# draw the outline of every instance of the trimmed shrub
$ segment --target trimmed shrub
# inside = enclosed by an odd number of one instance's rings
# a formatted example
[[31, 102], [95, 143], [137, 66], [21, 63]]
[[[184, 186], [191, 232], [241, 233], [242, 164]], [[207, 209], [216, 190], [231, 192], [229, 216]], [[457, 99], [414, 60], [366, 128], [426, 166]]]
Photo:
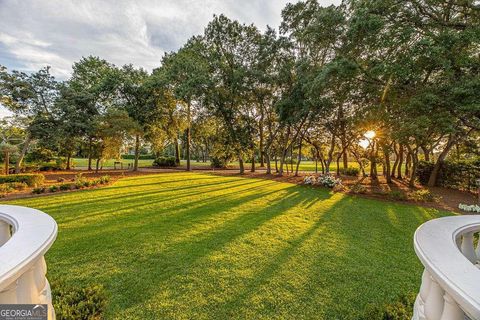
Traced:
[[0, 193], [4, 194], [11, 193], [9, 192], [13, 191], [13, 188], [9, 185], [11, 184], [6, 183], [0, 184]]
[[400, 296], [397, 301], [380, 306], [376, 305], [371, 305], [367, 306], [363, 315], [358, 320], [408, 320], [412, 319], [413, 313], [413, 308], [416, 297], [416, 294], [409, 294]]
[[52, 185], [49, 187], [49, 191], [52, 192], [57, 192], [59, 189], [60, 188], [56, 185]]
[[60, 190], [64, 191], [71, 190], [72, 186], [72, 184], [68, 184], [68, 183], [66, 184], [62, 184], [59, 186]]
[[175, 161], [176, 160], [175, 157], [159, 157], [155, 159], [153, 163], [154, 166], [163, 167], [176, 167], [177, 165]]
[[75, 287], [67, 285], [62, 282], [54, 282], [51, 286], [52, 290], [53, 302], [57, 320], [98, 320], [103, 318], [103, 313], [106, 306], [106, 294], [104, 288], [99, 285], [89, 285], [85, 287]]
[[42, 184], [43, 184], [45, 178], [44, 175], [40, 174], [16, 174], [12, 175], [0, 175], [0, 184], [3, 183], [10, 183], [19, 182], [27, 184], [30, 187], [36, 187]]
[[348, 176], [358, 176], [360, 172], [360, 169], [356, 167], [349, 167], [341, 169], [341, 173]]
[[99, 179], [100, 184], [108, 184], [110, 181], [110, 176], [108, 175], [103, 175], [105, 176], [101, 176]]
[[46, 189], [45, 187], [41, 187], [37, 188], [34, 188], [32, 191], [33, 194], [38, 194], [45, 193]]
[[[150, 154], [145, 154], [147, 155], [139, 155], [139, 160], [151, 160], [155, 159], [155, 156]], [[125, 154], [121, 156], [122, 159], [127, 160], [133, 160], [135, 159], [135, 155], [127, 154]]]
[[11, 182], [13, 183], [8, 183], [8, 184], [12, 189], [20, 191], [24, 190], [28, 187], [26, 183], [22, 182]]
[[210, 163], [212, 168], [216, 168], [221, 169], [226, 168], [228, 164], [228, 160], [224, 159], [226, 158], [215, 157], [211, 157], [210, 159]]

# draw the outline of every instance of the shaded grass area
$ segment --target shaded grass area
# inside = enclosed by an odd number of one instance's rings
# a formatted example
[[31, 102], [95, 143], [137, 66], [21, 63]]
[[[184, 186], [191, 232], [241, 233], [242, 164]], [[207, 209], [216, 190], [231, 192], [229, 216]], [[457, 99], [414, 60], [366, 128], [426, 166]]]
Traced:
[[75, 285], [98, 283], [104, 285], [108, 293], [107, 319], [270, 319], [274, 318], [297, 319], [356, 319], [369, 303], [379, 304], [393, 300], [401, 294], [418, 290], [422, 268], [413, 251], [412, 239], [415, 229], [426, 220], [446, 214], [430, 209], [358, 198], [321, 189], [267, 180], [178, 172], [125, 178], [106, 188], [10, 202], [40, 209], [52, 215], [59, 224], [58, 238], [46, 256], [51, 280], [63, 280]]

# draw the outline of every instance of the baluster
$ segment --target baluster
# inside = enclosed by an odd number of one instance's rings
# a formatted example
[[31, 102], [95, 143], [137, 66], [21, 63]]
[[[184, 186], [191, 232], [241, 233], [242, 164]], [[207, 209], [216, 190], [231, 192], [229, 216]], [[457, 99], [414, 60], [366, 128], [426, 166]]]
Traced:
[[38, 259], [34, 266], [34, 275], [36, 287], [40, 290], [43, 290], [46, 284], [46, 277], [45, 279], [46, 271], [46, 265], [44, 261], [44, 257], [42, 255], [42, 257]]
[[464, 320], [465, 318], [464, 312], [461, 310], [457, 304], [451, 297], [448, 293], [445, 293], [444, 298], [444, 307], [442, 315], [441, 320]]
[[[480, 241], [480, 237], [479, 239], [479, 240], [478, 240], [475, 252], [477, 260], [477, 261], [480, 260]], [[480, 232], [479, 234], [479, 238], [480, 236]]]
[[9, 224], [3, 221], [0, 221], [0, 246], [1, 246], [7, 242], [10, 238], [11, 237], [10, 226]]
[[468, 232], [463, 235], [462, 243], [461, 247], [461, 251], [467, 259], [468, 259], [473, 263], [475, 263], [477, 259], [474, 247], [473, 236], [473, 232]]
[[444, 291], [439, 285], [433, 277], [430, 277], [430, 287], [428, 291], [428, 295], [425, 304], [424, 311], [426, 319], [431, 320], [440, 320], [442, 315], [444, 305], [444, 301], [443, 294], [444, 296]]
[[13, 283], [8, 286], [2, 291], [0, 293], [0, 304], [16, 304], [17, 302], [17, 295], [16, 291], [17, 287], [17, 281], [14, 281]]
[[19, 279], [18, 282], [17, 293], [17, 297], [18, 303], [29, 304], [38, 303], [39, 298], [40, 288], [37, 287], [34, 274], [34, 269], [32, 268], [24, 273]]
[[431, 278], [429, 273], [425, 268], [422, 275], [422, 280], [420, 289], [419, 294], [423, 303], [425, 303], [425, 302], [427, 298], [431, 283]]

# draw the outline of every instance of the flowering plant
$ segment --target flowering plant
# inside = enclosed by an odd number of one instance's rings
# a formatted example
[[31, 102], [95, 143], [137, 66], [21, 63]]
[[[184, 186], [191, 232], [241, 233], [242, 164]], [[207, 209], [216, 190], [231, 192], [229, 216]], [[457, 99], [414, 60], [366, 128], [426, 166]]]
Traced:
[[463, 210], [464, 211], [471, 212], [480, 213], [480, 207], [479, 205], [475, 205], [459, 204], [459, 209]]
[[336, 179], [333, 175], [327, 174], [323, 174], [325, 175], [322, 175], [317, 178], [317, 183], [323, 186], [330, 188], [332, 188], [338, 185], [340, 185], [342, 184], [341, 179]]
[[305, 176], [304, 179], [304, 184], [308, 184], [311, 185], [315, 184], [316, 180], [315, 176]]

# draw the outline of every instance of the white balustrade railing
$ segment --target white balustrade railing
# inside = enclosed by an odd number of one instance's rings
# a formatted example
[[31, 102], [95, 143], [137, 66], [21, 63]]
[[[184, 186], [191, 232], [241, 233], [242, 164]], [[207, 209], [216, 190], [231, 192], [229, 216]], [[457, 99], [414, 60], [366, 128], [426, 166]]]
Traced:
[[413, 320], [449, 320], [480, 319], [480, 271], [479, 267], [480, 255], [480, 247], [475, 237], [480, 230], [480, 216], [471, 216], [454, 216], [435, 219], [427, 222], [420, 226], [415, 233], [414, 240], [414, 245], [416, 253], [425, 268], [422, 277], [422, 282], [419, 293], [415, 302]]
[[44, 256], [55, 240], [57, 233], [57, 225], [54, 219], [42, 212], [34, 209], [24, 207], [8, 205], [0, 205], [0, 304], [48, 304], [48, 320], [55, 319], [55, 315], [52, 303], [50, 286], [46, 277], [46, 264]]

